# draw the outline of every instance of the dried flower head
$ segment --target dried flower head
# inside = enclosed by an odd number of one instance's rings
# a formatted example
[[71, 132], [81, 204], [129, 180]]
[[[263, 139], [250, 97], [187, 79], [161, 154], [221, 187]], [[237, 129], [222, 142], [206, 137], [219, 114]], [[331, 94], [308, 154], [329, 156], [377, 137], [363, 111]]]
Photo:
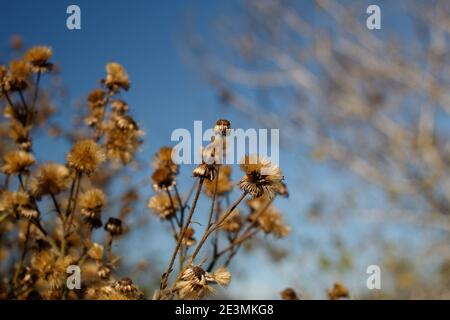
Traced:
[[232, 233], [236, 232], [240, 230], [243, 223], [242, 218], [237, 209], [234, 209], [232, 213], [230, 215], [221, 225], [221, 229], [226, 230], [224, 231]]
[[82, 140], [75, 143], [70, 151], [67, 156], [68, 166], [73, 169], [81, 173], [89, 175], [94, 172], [97, 168], [105, 159], [105, 154], [103, 150], [92, 140]]
[[175, 185], [175, 175], [169, 169], [165, 168], [159, 168], [154, 171], [152, 175], [153, 188], [157, 191], [170, 189], [171, 187]]
[[182, 244], [187, 247], [189, 247], [193, 246], [196, 242], [196, 240], [194, 236], [195, 232], [195, 230], [191, 227], [189, 226], [186, 230], [186, 231], [182, 240]]
[[328, 296], [330, 300], [335, 300], [343, 298], [349, 298], [349, 291], [342, 283], [338, 282], [336, 282], [335, 284], [334, 282], [333, 288], [329, 289], [328, 292]]
[[9, 79], [10, 90], [14, 91], [19, 90], [23, 90], [27, 88], [28, 84], [27, 82], [32, 72], [32, 66], [27, 61], [23, 60], [12, 60], [10, 64], [10, 81]]
[[112, 289], [122, 294], [131, 299], [140, 299], [144, 296], [143, 295], [136, 286], [130, 278], [124, 278], [114, 282], [111, 286]]
[[122, 114], [126, 113], [129, 109], [128, 104], [124, 101], [120, 99], [116, 99], [112, 101], [111, 102], [111, 108], [115, 113]]
[[20, 174], [28, 172], [30, 167], [35, 163], [35, 159], [32, 154], [24, 151], [18, 150], [20, 151], [12, 151], [6, 154], [4, 158], [4, 163], [1, 168], [2, 172], [9, 175], [13, 175]]
[[45, 72], [51, 70], [52, 64], [47, 61], [52, 57], [52, 50], [50, 47], [42, 46], [36, 46], [31, 48], [26, 52], [25, 56], [25, 60], [29, 62], [32, 66], [33, 72]]
[[[225, 165], [221, 165], [219, 171], [218, 175], [217, 188], [217, 195], [220, 196], [224, 195], [232, 191], [233, 187], [233, 183], [231, 180], [231, 166]], [[206, 196], [213, 197], [216, 181], [216, 180], [213, 181], [209, 180], [205, 180], [204, 184], [206, 189], [204, 189]]]
[[217, 166], [214, 164], [201, 163], [193, 170], [193, 176], [195, 177], [204, 178], [202, 179], [213, 181], [215, 178], [217, 170]]
[[166, 168], [170, 170], [173, 174], [178, 174], [178, 169], [179, 171], [178, 165], [173, 162], [172, 157], [173, 148], [171, 147], [165, 146], [160, 148], [153, 158], [152, 163], [152, 165], [154, 169]]
[[11, 192], [5, 193], [5, 197], [2, 202], [4, 201], [3, 205], [4, 207], [3, 209], [12, 213], [17, 217], [20, 217], [32, 221], [37, 221], [40, 215], [39, 212], [33, 204], [29, 195], [29, 194], [23, 191], [19, 191], [15, 192]]
[[60, 164], [54, 163], [48, 163], [40, 166], [35, 176], [31, 181], [31, 191], [34, 197], [39, 198], [45, 195], [55, 195], [67, 189], [69, 185], [70, 171], [66, 166]]
[[[14, 115], [12, 117], [9, 128], [10, 129], [8, 133], [10, 138], [14, 141], [19, 148], [25, 151], [30, 151], [32, 146], [32, 142], [30, 138], [30, 131], [32, 127], [32, 126], [28, 125], [24, 125], [19, 121], [16, 120]], [[7, 112], [7, 110], [4, 111]]]
[[107, 87], [113, 92], [117, 92], [121, 88], [125, 90], [129, 90], [130, 82], [128, 76], [123, 66], [118, 63], [112, 62], [108, 63], [106, 67], [107, 75], [103, 82], [104, 82]]
[[100, 279], [106, 280], [110, 278], [111, 273], [111, 269], [110, 267], [105, 265], [102, 265], [98, 267], [98, 269], [97, 274]]
[[259, 197], [265, 194], [272, 197], [277, 191], [281, 189], [281, 184], [283, 177], [278, 166], [272, 165], [268, 159], [254, 155], [252, 156], [246, 156], [241, 164], [241, 169], [244, 171], [245, 175], [241, 180], [239, 184], [240, 188], [254, 197]]
[[106, 224], [105, 225], [105, 230], [109, 232], [111, 236], [117, 236], [122, 234], [123, 232], [122, 226], [122, 222], [121, 220], [116, 218], [110, 217]]
[[61, 257], [53, 251], [49, 250], [44, 250], [46, 251], [39, 252], [32, 257], [32, 264], [33, 269], [37, 272], [39, 280], [42, 286], [48, 290], [61, 290], [66, 283], [67, 275], [66, 271], [68, 266], [74, 263], [74, 258], [70, 256]]
[[151, 197], [148, 202], [147, 206], [156, 214], [162, 219], [170, 219], [174, 217], [177, 211], [180, 207], [180, 205], [177, 198], [169, 197], [169, 195], [165, 193], [159, 193]]
[[290, 226], [285, 224], [283, 220], [283, 216], [279, 210], [275, 206], [271, 205], [267, 206], [265, 203], [263, 206], [262, 201], [258, 202], [259, 198], [247, 201], [251, 209], [253, 208], [249, 218], [252, 223], [256, 220], [258, 226], [267, 234], [272, 234], [277, 237], [284, 237], [288, 235], [290, 231]]
[[100, 261], [103, 259], [104, 247], [101, 245], [97, 243], [93, 243], [90, 247], [87, 253], [89, 257], [95, 260]]
[[222, 136], [226, 136], [229, 135], [231, 128], [231, 122], [228, 120], [222, 119], [218, 119], [220, 120], [217, 120], [214, 128], [214, 132]]
[[84, 217], [86, 223], [87, 223], [93, 228], [98, 228], [102, 226], [101, 217], [101, 211], [105, 203], [106, 197], [102, 190], [95, 188], [85, 191], [80, 197], [80, 201], [81, 213]]
[[105, 92], [101, 89], [96, 89], [92, 91], [91, 91], [88, 96], [87, 98], [89, 106], [93, 109], [100, 108], [98, 107], [103, 107], [105, 104]]
[[231, 279], [231, 275], [225, 268], [221, 268], [213, 273], [206, 272], [201, 266], [193, 265], [183, 271], [180, 278], [176, 283], [174, 287], [181, 299], [200, 299], [214, 292], [214, 290], [211, 284], [218, 284], [222, 286], [227, 286]]
[[287, 288], [280, 292], [281, 299], [282, 298], [284, 300], [299, 300], [297, 293], [291, 288]]

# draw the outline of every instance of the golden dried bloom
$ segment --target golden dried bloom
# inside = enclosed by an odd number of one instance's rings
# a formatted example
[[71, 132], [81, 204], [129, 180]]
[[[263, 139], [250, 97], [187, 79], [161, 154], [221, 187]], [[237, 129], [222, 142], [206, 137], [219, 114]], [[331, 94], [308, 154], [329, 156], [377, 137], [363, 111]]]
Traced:
[[231, 279], [231, 275], [225, 268], [221, 268], [213, 273], [209, 273], [202, 269], [201, 266], [193, 265], [183, 271], [179, 280], [175, 283], [174, 289], [178, 294], [181, 299], [200, 299], [211, 294], [214, 291], [210, 284], [218, 284], [222, 286], [228, 285]]
[[98, 228], [102, 226], [101, 217], [101, 211], [105, 203], [106, 197], [102, 190], [94, 188], [86, 191], [80, 197], [80, 201], [81, 213], [84, 217], [86, 223], [87, 223], [93, 228]]
[[259, 210], [252, 212], [249, 217], [249, 220], [253, 222], [256, 218], [258, 224], [266, 234], [272, 234], [277, 237], [284, 237], [288, 235], [290, 231], [290, 226], [283, 223], [283, 215], [272, 205], [271, 205], [265, 209], [263, 208]]
[[250, 156], [246, 156], [241, 164], [241, 169], [244, 171], [245, 175], [241, 180], [239, 184], [240, 188], [254, 197], [259, 197], [265, 194], [272, 197], [277, 191], [281, 189], [281, 184], [283, 177], [278, 166], [272, 165], [269, 160], [255, 155]]
[[153, 174], [152, 175], [153, 188], [157, 191], [170, 189], [174, 184], [175, 186], [175, 177], [174, 175], [169, 169], [165, 168], [160, 168], [156, 170], [155, 170]]
[[105, 230], [109, 232], [111, 236], [117, 236], [122, 234], [123, 232], [122, 226], [122, 222], [121, 220], [116, 218], [110, 217], [108, 221], [105, 225]]
[[[222, 165], [219, 170], [217, 185], [217, 195], [219, 196], [224, 195], [232, 191], [233, 187], [233, 183], [231, 180], [231, 166], [226, 165]], [[213, 197], [216, 182], [214, 179], [213, 181], [209, 180], [205, 180], [204, 184], [206, 189], [204, 189], [206, 196]]]
[[55, 195], [67, 189], [70, 183], [70, 173], [69, 169], [65, 166], [60, 164], [54, 163], [48, 163], [40, 166], [35, 176], [31, 181], [31, 191], [34, 197], [39, 198], [45, 195]]
[[160, 148], [153, 158], [152, 165], [152, 166], [156, 171], [156, 169], [165, 168], [169, 169], [173, 174], [178, 174], [179, 166], [173, 162], [172, 157], [173, 148], [171, 147], [165, 146]]
[[116, 128], [122, 131], [138, 131], [139, 129], [138, 125], [132, 117], [127, 115], [117, 114], [113, 114], [111, 117], [111, 121]]
[[291, 288], [287, 288], [281, 292], [280, 293], [281, 298], [284, 300], [299, 300], [299, 299], [296, 292]]
[[11, 151], [5, 155], [4, 159], [4, 163], [1, 168], [2, 172], [6, 174], [11, 175], [19, 174], [28, 172], [29, 168], [35, 163], [35, 159], [32, 154], [24, 151]]
[[61, 290], [66, 283], [67, 275], [66, 271], [68, 266], [75, 263], [75, 258], [70, 256], [61, 257], [53, 251], [49, 250], [46, 250], [39, 252], [32, 257], [32, 261], [31, 265], [33, 269], [37, 272], [40, 285], [48, 290]]
[[231, 126], [231, 122], [228, 120], [222, 119], [218, 119], [220, 120], [217, 120], [214, 128], [214, 132], [222, 136], [226, 136], [230, 134]]
[[104, 81], [105, 84], [111, 91], [116, 92], [121, 88], [127, 90], [129, 89], [130, 83], [128, 76], [123, 66], [118, 63], [113, 62], [107, 64], [106, 68], [107, 74], [106, 78]]
[[105, 154], [103, 150], [92, 140], [82, 140], [75, 143], [70, 151], [67, 156], [68, 166], [73, 169], [79, 172], [84, 173], [89, 175], [94, 172], [97, 168], [105, 159]]
[[343, 298], [349, 298], [349, 291], [342, 283], [338, 282], [336, 282], [335, 284], [334, 282], [333, 288], [329, 289], [328, 292], [328, 296], [330, 300], [335, 300]]
[[196, 177], [203, 178], [203, 179], [212, 181], [214, 180], [216, 175], [217, 169], [215, 164], [210, 164], [202, 163], [197, 166], [193, 171], [193, 176]]
[[6, 67], [2, 65], [0, 65], [0, 87], [1, 91], [5, 91], [6, 92], [10, 91], [11, 87], [10, 86], [10, 78], [8, 75], [8, 71]]
[[128, 104], [124, 101], [120, 99], [116, 99], [111, 101], [111, 107], [112, 111], [119, 114], [123, 114], [127, 112], [129, 109]]
[[10, 88], [12, 91], [19, 90], [24, 90], [27, 86], [27, 81], [31, 75], [32, 71], [32, 67], [27, 61], [23, 60], [12, 60], [10, 64], [10, 71], [11, 75], [10, 82]]
[[39, 219], [39, 213], [34, 206], [31, 201], [29, 194], [23, 191], [11, 192], [6, 191], [2, 193], [0, 204], [0, 212], [4, 212], [8, 214], [14, 214], [17, 218], [20, 217], [29, 220], [35, 221]]
[[[124, 130], [119, 128], [115, 125], [109, 125], [106, 129], [106, 149], [108, 157], [113, 160], [118, 160], [123, 164], [127, 164], [132, 161], [139, 147], [142, 143], [141, 137], [143, 133], [137, 130]], [[121, 123], [122, 126], [126, 125], [125, 123]], [[127, 127], [130, 129], [130, 126]]]
[[96, 89], [92, 91], [91, 91], [88, 96], [87, 98], [89, 106], [94, 109], [99, 107], [103, 107], [105, 103], [105, 92], [101, 89]]
[[101, 245], [97, 243], [93, 243], [90, 247], [88, 251], [88, 256], [93, 259], [99, 261], [100, 261], [103, 259], [104, 247]]
[[31, 63], [33, 72], [45, 72], [51, 70], [52, 64], [47, 61], [52, 57], [52, 50], [50, 47], [42, 46], [36, 46], [31, 48], [26, 52], [25, 56], [25, 60]]
[[11, 139], [15, 142], [18, 147], [25, 151], [27, 151], [31, 150], [32, 144], [32, 142], [29, 136], [30, 131], [32, 127], [33, 126], [27, 125], [29, 126], [25, 126], [20, 122], [18, 121], [13, 118], [10, 122], [10, 124], [8, 134]]
[[143, 295], [136, 286], [130, 278], [124, 278], [114, 282], [111, 286], [112, 289], [126, 296], [131, 299], [142, 299]]
[[100, 265], [98, 269], [97, 274], [98, 275], [100, 279], [102, 279], [106, 280], [110, 278], [111, 272], [111, 268], [105, 265]]
[[169, 197], [169, 195], [165, 193], [159, 193], [151, 197], [148, 202], [147, 206], [156, 214], [162, 219], [170, 219], [174, 217], [176, 213], [180, 206], [178, 199]]

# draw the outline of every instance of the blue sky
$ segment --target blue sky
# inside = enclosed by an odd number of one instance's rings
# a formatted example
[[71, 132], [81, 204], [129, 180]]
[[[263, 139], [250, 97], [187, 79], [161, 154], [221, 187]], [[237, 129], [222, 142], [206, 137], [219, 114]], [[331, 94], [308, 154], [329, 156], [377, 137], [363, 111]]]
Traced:
[[[60, 120], [69, 117], [73, 111], [73, 104], [84, 99], [89, 91], [98, 85], [97, 81], [105, 75], [105, 63], [116, 61], [124, 65], [130, 76], [132, 87], [123, 97], [129, 104], [131, 112], [146, 133], [146, 141], [139, 156], [149, 163], [152, 155], [162, 145], [169, 144], [172, 131], [177, 128], [192, 128], [194, 120], [201, 120], [206, 124], [213, 124], [217, 118], [226, 118], [241, 126], [254, 127], [252, 123], [220, 105], [210, 87], [188, 66], [181, 59], [176, 40], [183, 28], [182, 19], [188, 14], [195, 11], [195, 18], [200, 19], [200, 24], [208, 27], [210, 20], [219, 13], [230, 9], [230, 2], [202, 1], [150, 1], [144, 0], [122, 1], [108, 1], [22, 0], [18, 1], [3, 1], [0, 13], [0, 45], [3, 50], [12, 34], [22, 35], [27, 45], [47, 44], [54, 49], [54, 58], [61, 66], [64, 83], [69, 91], [69, 97], [60, 107]], [[335, 168], [319, 165], [309, 160], [307, 156], [282, 150], [280, 161], [285, 172], [292, 172], [287, 181], [291, 188], [292, 198], [278, 204], [286, 213], [294, 231], [292, 236], [281, 242], [303, 251], [302, 241], [313, 238], [316, 242], [305, 250], [313, 255], [321, 250], [316, 241], [326, 243], [332, 234], [319, 227], [308, 224], [304, 216], [306, 207], [319, 196], [337, 200], [336, 188], [358, 187], [358, 181], [345, 172], [338, 172]], [[308, 260], [302, 273], [292, 266], [298, 263], [298, 259], [271, 268], [265, 256], [259, 253], [253, 258], [242, 257], [242, 265], [249, 264], [242, 272], [248, 275], [243, 278], [251, 292], [248, 296], [243, 295], [241, 282], [232, 285], [231, 291], [238, 296], [264, 298], [277, 297], [278, 292], [294, 280], [304, 284], [303, 277], [309, 279], [313, 276], [314, 263]], [[143, 229], [128, 244], [132, 243], [131, 255], [136, 258], [140, 255], [149, 255], [156, 250], [160, 253], [158, 259], [164, 263], [168, 259], [169, 239], [164, 242], [146, 242], [144, 236], [159, 224], [155, 219], [152, 227]], [[63, 161], [63, 154], [69, 147], [63, 143], [43, 140], [36, 146], [37, 152], [45, 155], [43, 160], [56, 159]], [[80, 5], [82, 30], [69, 31], [66, 27], [66, 7], [71, 4]], [[365, 268], [355, 270], [354, 287], [360, 286], [364, 278]], [[356, 223], [347, 227], [356, 238], [362, 232]], [[375, 202], [383, 201], [378, 192], [372, 192], [370, 201]], [[267, 278], [267, 284], [261, 287], [261, 277]], [[188, 186], [189, 180], [180, 181], [182, 186]], [[149, 188], [142, 193], [148, 195], [152, 194]], [[271, 276], [274, 269], [280, 276]], [[333, 279], [326, 279], [330, 284]], [[149, 175], [149, 170], [143, 174]]]

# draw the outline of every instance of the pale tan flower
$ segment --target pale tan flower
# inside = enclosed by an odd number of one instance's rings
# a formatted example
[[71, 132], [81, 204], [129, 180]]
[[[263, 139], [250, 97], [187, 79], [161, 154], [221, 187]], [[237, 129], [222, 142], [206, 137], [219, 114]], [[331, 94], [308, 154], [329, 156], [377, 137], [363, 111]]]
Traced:
[[349, 291], [342, 283], [338, 282], [336, 282], [335, 284], [334, 282], [333, 288], [329, 289], [328, 292], [328, 296], [330, 300], [335, 300], [343, 298], [349, 298]]
[[35, 163], [35, 159], [32, 154], [24, 151], [18, 150], [20, 151], [12, 151], [6, 154], [4, 158], [4, 163], [0, 170], [6, 174], [11, 175], [15, 175], [28, 172], [30, 167]]
[[189, 226], [186, 230], [186, 231], [182, 240], [182, 244], [185, 246], [189, 247], [193, 246], [196, 242], [196, 240], [194, 236], [195, 232], [195, 230], [191, 227]]
[[217, 120], [214, 128], [214, 132], [222, 136], [226, 136], [230, 134], [231, 126], [231, 122], [228, 120], [222, 119], [218, 119], [220, 120]]
[[168, 194], [164, 193], [159, 193], [151, 197], [148, 202], [147, 206], [156, 214], [162, 219], [171, 219], [176, 213], [180, 206], [178, 199], [173, 197], [171, 198]]
[[105, 159], [105, 154], [103, 150], [92, 140], [82, 140], [75, 143], [70, 151], [67, 156], [68, 166], [76, 171], [84, 173], [88, 175], [92, 174]]
[[[231, 166], [225, 165], [221, 165], [219, 171], [217, 185], [217, 195], [219, 196], [224, 195], [232, 191], [233, 187], [233, 183], [231, 180]], [[205, 187], [204, 191], [207, 196], [212, 197], [214, 193], [214, 190], [216, 182], [215, 180], [211, 181], [206, 179], [204, 183]]]
[[160, 148], [153, 158], [152, 163], [152, 165], [155, 170], [161, 168], [166, 168], [170, 170], [173, 174], [178, 174], [178, 169], [179, 171], [178, 165], [173, 162], [172, 157], [173, 148], [171, 147], [165, 146]]
[[253, 222], [257, 219], [257, 225], [267, 234], [272, 234], [277, 237], [284, 237], [288, 235], [290, 231], [290, 226], [285, 224], [283, 220], [283, 216], [279, 210], [275, 206], [271, 205], [267, 206], [263, 201], [258, 201], [258, 198], [248, 201], [250, 207], [253, 208], [252, 212], [249, 217], [249, 220]]
[[70, 173], [69, 169], [65, 166], [60, 164], [54, 163], [48, 163], [40, 166], [36, 174], [31, 181], [31, 187], [32, 193], [34, 197], [39, 198], [45, 195], [55, 195], [67, 189], [70, 183]]
[[240, 188], [254, 197], [259, 197], [265, 194], [272, 197], [276, 192], [282, 188], [281, 184], [283, 179], [279, 167], [271, 164], [270, 160], [254, 155], [252, 156], [246, 156], [241, 163], [241, 169], [244, 171], [245, 175], [241, 180], [239, 184]]
[[107, 64], [106, 68], [107, 74], [106, 78], [104, 80], [105, 85], [112, 91], [115, 92], [121, 88], [125, 90], [129, 90], [130, 82], [128, 76], [123, 66], [118, 63], [112, 62]]
[[14, 91], [17, 90], [23, 90], [27, 88], [28, 84], [28, 80], [32, 72], [32, 68], [31, 64], [24, 60], [12, 60], [10, 64], [10, 78], [9, 80], [10, 90]]
[[227, 286], [231, 279], [231, 275], [225, 268], [221, 268], [213, 273], [207, 272], [197, 265], [192, 265], [183, 271], [179, 280], [175, 283], [174, 289], [178, 294], [181, 299], [200, 299], [213, 293], [214, 291], [212, 284], [218, 284], [222, 286]]
[[157, 191], [171, 189], [171, 187], [175, 185], [175, 176], [172, 171], [166, 168], [158, 168], [160, 169], [156, 169], [152, 175], [153, 188]]
[[97, 243], [93, 243], [90, 247], [88, 251], [88, 256], [93, 259], [99, 261], [101, 261], [103, 258], [104, 251], [104, 247], [101, 245]]
[[31, 48], [26, 52], [25, 56], [25, 60], [29, 62], [32, 66], [33, 72], [45, 72], [51, 70], [52, 64], [47, 61], [52, 57], [52, 50], [50, 47], [42, 46], [36, 46]]
[[80, 197], [80, 201], [81, 213], [85, 218], [85, 222], [89, 224], [93, 228], [98, 228], [102, 226], [101, 217], [101, 212], [103, 207], [105, 203], [106, 197], [102, 190], [96, 188], [85, 191]]

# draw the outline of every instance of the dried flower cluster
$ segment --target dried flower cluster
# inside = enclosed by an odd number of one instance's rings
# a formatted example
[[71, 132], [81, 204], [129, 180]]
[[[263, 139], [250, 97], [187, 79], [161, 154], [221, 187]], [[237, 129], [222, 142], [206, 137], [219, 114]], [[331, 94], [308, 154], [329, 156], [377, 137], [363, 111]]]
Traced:
[[[37, 46], [26, 51], [21, 59], [12, 61], [9, 66], [0, 66], [1, 104], [5, 120], [0, 131], [6, 142], [0, 149], [2, 161], [0, 166], [4, 179], [0, 192], [0, 260], [10, 261], [1, 272], [10, 275], [0, 279], [0, 298], [19, 299], [115, 299], [119, 300], [142, 299], [146, 296], [128, 277], [119, 277], [117, 271], [123, 260], [115, 252], [113, 244], [127, 234], [131, 228], [127, 220], [139, 198], [139, 193], [133, 188], [124, 188], [119, 198], [107, 195], [108, 187], [130, 162], [137, 164], [136, 153], [142, 143], [142, 132], [130, 113], [130, 108], [121, 95], [130, 88], [130, 81], [124, 67], [117, 63], [109, 63], [100, 87], [88, 93], [86, 104], [80, 112], [82, 117], [71, 130], [48, 124], [55, 109], [49, 99], [49, 88], [39, 85], [42, 77], [57, 77], [57, 70], [51, 60], [53, 50], [44, 46]], [[178, 190], [179, 165], [173, 161], [171, 146], [162, 147], [153, 157], [150, 184], [155, 193], [147, 202], [148, 208], [168, 226], [174, 246], [160, 281], [160, 286], [154, 295], [154, 299], [200, 299], [212, 294], [217, 287], [225, 287], [230, 283], [231, 275], [227, 268], [243, 244], [257, 239], [258, 235], [288, 236], [289, 231], [282, 214], [273, 204], [276, 197], [288, 195], [280, 169], [257, 155], [246, 156], [241, 165], [244, 175], [240, 181], [233, 181], [232, 166], [220, 164], [219, 159], [225, 157], [231, 122], [221, 118], [214, 126], [215, 135], [211, 140], [213, 147], [204, 147], [202, 154], [206, 160], [193, 170], [192, 187], [185, 193]], [[33, 149], [33, 132], [46, 128], [51, 136], [65, 138], [70, 145], [65, 156], [65, 163], [39, 161], [38, 150]], [[68, 266], [78, 266], [82, 273], [82, 290], [69, 290], [66, 284]], [[201, 216], [198, 203], [204, 200], [209, 208], [208, 214]], [[235, 192], [239, 194], [235, 201], [229, 201]], [[16, 42], [13, 50], [22, 50]], [[205, 255], [199, 262], [199, 253]], [[237, 208], [241, 204], [247, 208]]]

